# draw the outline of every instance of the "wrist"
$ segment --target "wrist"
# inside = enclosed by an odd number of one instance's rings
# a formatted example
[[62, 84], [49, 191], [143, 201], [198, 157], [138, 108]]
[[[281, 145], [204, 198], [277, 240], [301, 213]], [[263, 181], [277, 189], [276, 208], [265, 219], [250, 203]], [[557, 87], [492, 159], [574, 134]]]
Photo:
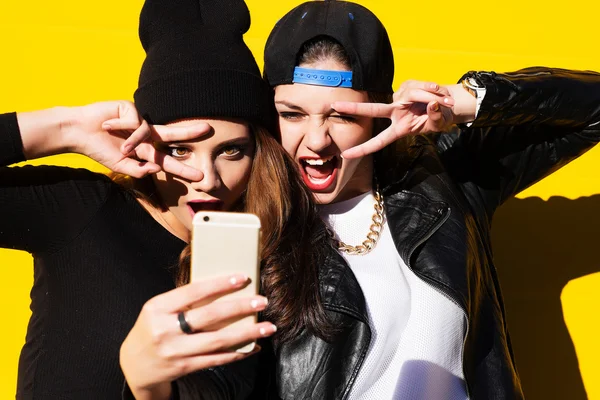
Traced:
[[60, 137], [61, 149], [61, 153], [76, 153], [83, 154], [81, 139], [86, 137], [85, 132], [86, 128], [82, 126], [85, 117], [82, 114], [82, 107], [60, 107], [55, 109], [60, 119], [60, 131], [57, 135]]
[[464, 87], [462, 84], [455, 84], [446, 86], [455, 102], [454, 106], [452, 107], [453, 117], [453, 124], [460, 124], [472, 122], [475, 119], [477, 110], [477, 103], [476, 92]]
[[168, 400], [172, 398], [172, 386], [170, 382], [163, 382], [150, 387], [136, 388], [130, 386], [131, 391], [134, 396], [136, 400]]

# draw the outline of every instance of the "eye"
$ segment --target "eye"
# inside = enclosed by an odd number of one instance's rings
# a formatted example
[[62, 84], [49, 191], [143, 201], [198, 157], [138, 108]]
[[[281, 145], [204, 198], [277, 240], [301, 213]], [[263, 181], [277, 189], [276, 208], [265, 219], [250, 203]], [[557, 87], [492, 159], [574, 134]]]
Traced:
[[341, 115], [337, 114], [335, 115], [330, 115], [330, 118], [332, 118], [341, 122], [355, 122], [356, 120], [356, 118], [352, 116], [346, 115]]
[[291, 112], [288, 111], [284, 112], [280, 112], [279, 115], [282, 118], [286, 120], [293, 121], [299, 120], [301, 119], [303, 115], [301, 113], [295, 112]]
[[243, 154], [245, 149], [243, 146], [237, 145], [229, 145], [227, 146], [222, 148], [220, 153], [229, 158], [234, 158], [239, 156]]
[[184, 147], [176, 146], [170, 146], [165, 149], [166, 150], [165, 152], [170, 156], [174, 158], [181, 159], [186, 157], [191, 153], [190, 149]]

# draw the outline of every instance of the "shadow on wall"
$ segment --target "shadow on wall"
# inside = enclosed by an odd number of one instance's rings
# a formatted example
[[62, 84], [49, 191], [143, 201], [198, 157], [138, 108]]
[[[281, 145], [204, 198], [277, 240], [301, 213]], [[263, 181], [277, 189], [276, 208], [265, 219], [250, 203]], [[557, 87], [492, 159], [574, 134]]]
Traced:
[[549, 399], [561, 399], [580, 400], [587, 398], [579, 370], [574, 346], [564, 321], [560, 297], [563, 288], [571, 280], [600, 271], [600, 263], [597, 259], [598, 241], [600, 234], [600, 195], [572, 200], [556, 196], [545, 201], [538, 198], [512, 199], [500, 208], [494, 218], [492, 233], [495, 261], [504, 295], [508, 325], [525, 396], [528, 400]]

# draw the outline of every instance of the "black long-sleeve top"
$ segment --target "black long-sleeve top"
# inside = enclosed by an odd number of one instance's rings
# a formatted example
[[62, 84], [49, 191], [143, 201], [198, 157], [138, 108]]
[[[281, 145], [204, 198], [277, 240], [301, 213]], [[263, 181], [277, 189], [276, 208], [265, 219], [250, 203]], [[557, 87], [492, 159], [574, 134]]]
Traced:
[[[19, 362], [17, 399], [117, 399], [121, 397], [124, 379], [118, 360], [120, 345], [133, 325], [144, 303], [153, 296], [174, 288], [173, 272], [185, 243], [170, 233], [148, 214], [133, 196], [106, 176], [86, 170], [52, 166], [0, 167], [0, 247], [27, 251], [34, 256], [34, 283], [31, 293], [31, 317]], [[4, 166], [24, 159], [20, 134], [15, 114], [0, 115], [0, 162]]]
[[[31, 293], [31, 317], [19, 362], [17, 400], [114, 399], [132, 399], [119, 365], [119, 349], [145, 302], [154, 296], [174, 288], [174, 275], [180, 254], [186, 243], [171, 234], [146, 211], [130, 192], [104, 175], [81, 169], [52, 166], [5, 167], [10, 164], [24, 160], [21, 137], [15, 113], [0, 115], [0, 235], [0, 247], [27, 251], [34, 256], [34, 283]], [[257, 369], [257, 357], [250, 357], [244, 361], [200, 371], [177, 380], [173, 386], [173, 398], [202, 400], [215, 399], [246, 399], [253, 387]]]

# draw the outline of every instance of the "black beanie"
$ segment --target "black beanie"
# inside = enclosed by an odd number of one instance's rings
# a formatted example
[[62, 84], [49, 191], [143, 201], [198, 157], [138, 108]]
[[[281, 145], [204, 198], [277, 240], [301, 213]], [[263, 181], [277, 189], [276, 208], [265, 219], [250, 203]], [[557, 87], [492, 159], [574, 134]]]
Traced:
[[325, 36], [331, 38], [341, 44], [350, 58], [352, 73], [352, 89], [388, 93], [393, 93], [392, 85], [394, 73], [394, 63], [392, 47], [386, 30], [381, 22], [370, 10], [358, 4], [344, 1], [326, 0], [305, 2], [289, 12], [277, 22], [266, 43], [264, 57], [264, 75], [270, 86], [292, 83], [300, 52], [305, 43], [318, 37]]
[[139, 36], [146, 55], [140, 74], [138, 88], [134, 95], [135, 103], [142, 117], [152, 124], [163, 124], [184, 118], [203, 117], [225, 117], [240, 118], [254, 122], [266, 127], [272, 127], [273, 109], [272, 91], [263, 80], [253, 55], [243, 40], [243, 34], [250, 28], [250, 14], [244, 0], [146, 0], [140, 15]]

